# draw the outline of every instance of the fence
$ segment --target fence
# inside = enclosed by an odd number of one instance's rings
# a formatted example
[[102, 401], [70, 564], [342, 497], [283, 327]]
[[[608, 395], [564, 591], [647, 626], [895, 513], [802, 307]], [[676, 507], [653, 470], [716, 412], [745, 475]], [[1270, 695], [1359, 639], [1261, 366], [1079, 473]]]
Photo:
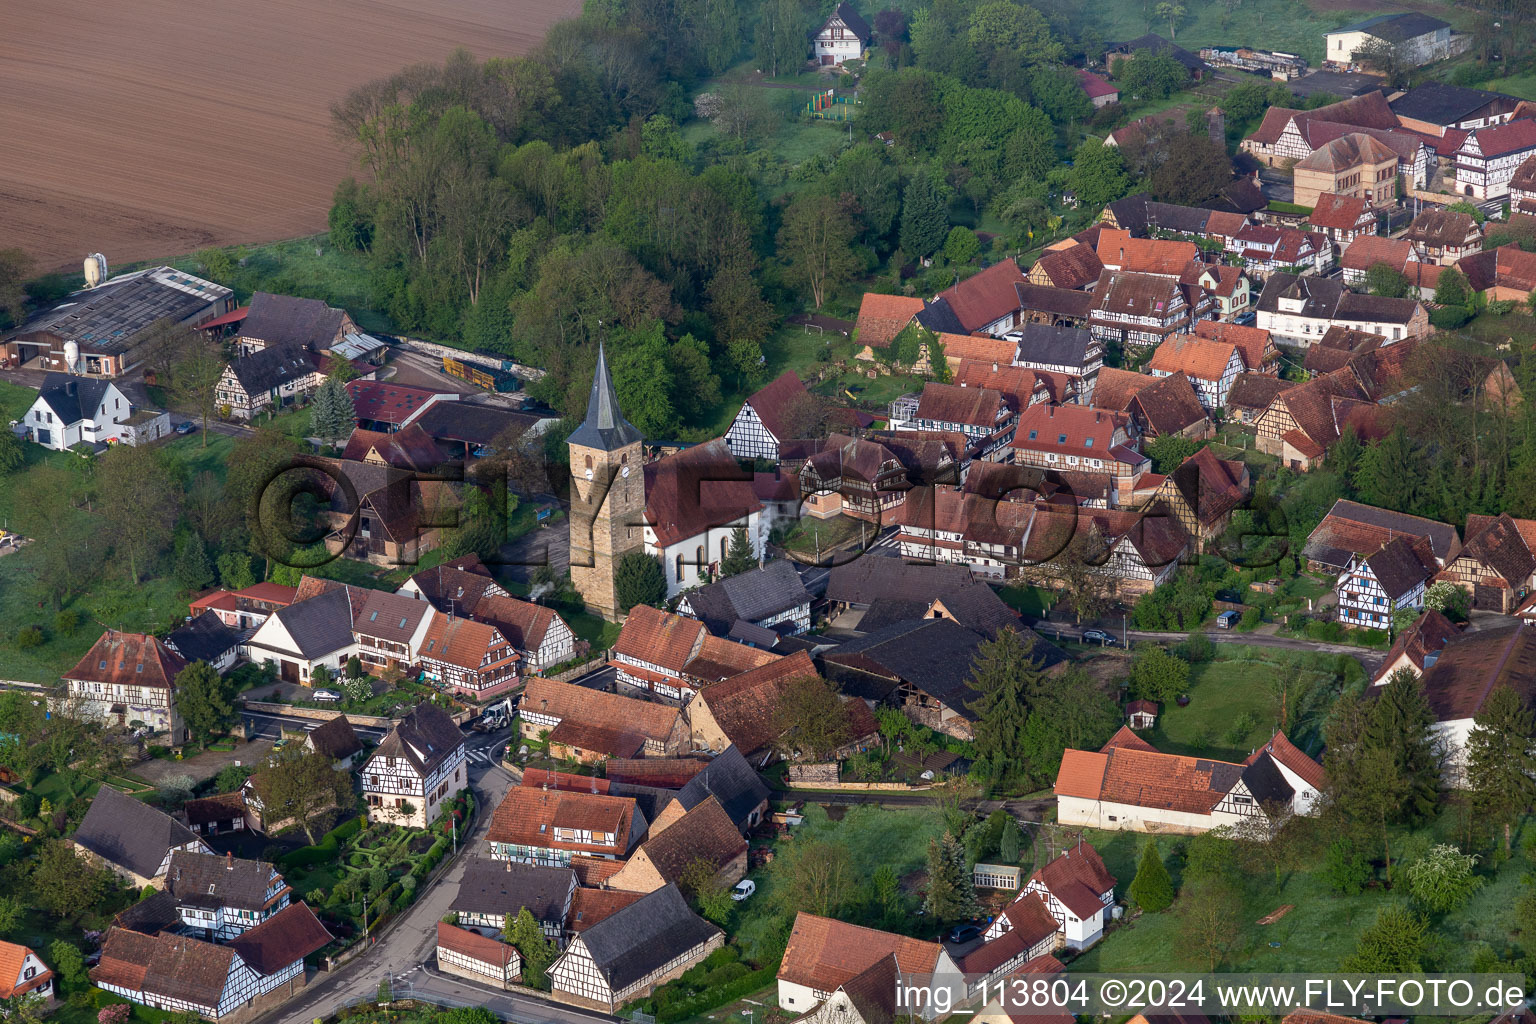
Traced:
[[581, 663], [552, 674], [540, 673], [540, 677], [560, 682], [569, 682], [593, 672], [598, 671], [607, 665], [609, 660], [609, 652], [605, 650]]

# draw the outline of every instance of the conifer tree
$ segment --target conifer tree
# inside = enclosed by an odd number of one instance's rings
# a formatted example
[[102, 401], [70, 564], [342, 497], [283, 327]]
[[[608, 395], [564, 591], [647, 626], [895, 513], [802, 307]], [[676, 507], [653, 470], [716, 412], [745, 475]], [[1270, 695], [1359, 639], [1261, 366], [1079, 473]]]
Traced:
[[1130, 886], [1130, 895], [1143, 910], [1150, 913], [1160, 912], [1172, 904], [1173, 896], [1172, 882], [1160, 855], [1155, 839], [1149, 839], [1143, 849], [1137, 872]]
[[1370, 721], [1365, 731], [1364, 742], [1367, 749], [1383, 751], [1402, 781], [1404, 797], [1398, 804], [1392, 820], [1404, 824], [1412, 824], [1430, 817], [1436, 808], [1441, 766], [1432, 732], [1434, 718], [1417, 680], [1411, 671], [1400, 669], [1393, 673], [1371, 709]]
[[757, 560], [744, 526], [738, 526], [733, 530], [726, 556], [721, 563], [720, 574], [722, 578], [739, 574], [757, 567]]
[[970, 919], [980, 913], [970, 874], [966, 869], [966, 857], [963, 845], [951, 832], [946, 832], [942, 838], [930, 840], [927, 857], [928, 889], [924, 905], [925, 912], [936, 922], [944, 923]]
[[1477, 815], [1502, 826], [1506, 853], [1510, 850], [1512, 822], [1536, 802], [1536, 759], [1531, 752], [1531, 738], [1536, 732], [1536, 716], [1526, 709], [1517, 693], [1505, 683], [1493, 690], [1476, 716], [1467, 743], [1466, 777], [1471, 790], [1472, 806]]
[[969, 687], [980, 695], [966, 703], [967, 708], [976, 714], [975, 745], [980, 758], [986, 762], [995, 778], [1011, 776], [1027, 770], [1025, 731], [1029, 716], [1029, 704], [1043, 688], [1044, 674], [1037, 668], [1033, 653], [1033, 633], [1024, 638], [1012, 629], [1003, 628], [994, 640], [982, 644], [977, 651]]
[[920, 170], [910, 181], [905, 191], [899, 233], [899, 242], [903, 251], [915, 259], [925, 258], [935, 253], [947, 238], [949, 227], [945, 201], [927, 171]]

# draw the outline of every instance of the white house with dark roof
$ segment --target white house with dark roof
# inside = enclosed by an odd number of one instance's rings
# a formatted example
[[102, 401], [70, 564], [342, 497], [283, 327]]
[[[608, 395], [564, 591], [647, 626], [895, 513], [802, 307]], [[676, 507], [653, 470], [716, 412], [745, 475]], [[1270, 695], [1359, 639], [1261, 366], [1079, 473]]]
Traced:
[[647, 464], [643, 469], [645, 493], [644, 550], [661, 560], [669, 598], [704, 581], [726, 557], [736, 527], [744, 527], [755, 558], [764, 556], [767, 529], [760, 529], [764, 506], [755, 495], [751, 473], [741, 470], [726, 439], [715, 439]]
[[[334, 346], [343, 345], [349, 335], [358, 335], [359, 329], [345, 310], [329, 306], [321, 300], [258, 291], [253, 293], [233, 343], [240, 354], [249, 354], [269, 348], [311, 348], [319, 352], [327, 352]], [[383, 343], [372, 345], [353, 344], [348, 350], [361, 355]]]
[[358, 643], [353, 633], [353, 611], [347, 588], [338, 586], [325, 592], [274, 611], [243, 646], [245, 655], [255, 663], [271, 662], [276, 666], [282, 681], [308, 685], [315, 668], [323, 666], [334, 673], [344, 666], [348, 658], [358, 652]]
[[1511, 182], [1522, 163], [1536, 153], [1536, 118], [1523, 118], [1470, 131], [1455, 154], [1456, 193], [1478, 199], [1496, 199], [1510, 194]]
[[1345, 625], [1386, 631], [1391, 629], [1394, 613], [1403, 608], [1422, 608], [1426, 586], [1437, 570], [1425, 541], [1398, 535], [1371, 553], [1355, 554], [1335, 583], [1339, 622]]
[[806, 419], [802, 412], [814, 401], [795, 372], [788, 370], [747, 398], [724, 437], [731, 453], [738, 458], [762, 459], [777, 462], [779, 455], [779, 445], [783, 442], [809, 433], [814, 424], [799, 421]]
[[788, 635], [794, 635], [808, 631], [811, 624], [810, 607], [811, 599], [798, 573], [787, 559], [777, 559], [761, 567], [720, 580], [686, 594], [679, 602], [678, 613], [702, 620], [708, 629], [717, 636], [729, 636], [739, 621]]
[[292, 889], [271, 863], [190, 851], [172, 852], [166, 876], [165, 891], [174, 903], [183, 926], [191, 933], [209, 941], [227, 941], [255, 927], [290, 905]]
[[846, 2], [840, 2], [832, 13], [814, 33], [812, 59], [817, 65], [826, 67], [839, 66], [847, 61], [861, 58], [872, 36], [868, 23]]
[[468, 785], [464, 735], [448, 715], [430, 703], [422, 703], [399, 721], [362, 766], [359, 773], [370, 820], [426, 828], [440, 816], [443, 804]]
[[123, 439], [123, 426], [135, 414], [132, 404], [110, 380], [49, 373], [45, 379], [37, 398], [22, 419], [28, 439], [52, 450], [63, 451], [79, 443], [95, 444]]
[[565, 925], [576, 887], [576, 874], [568, 866], [545, 866], [513, 861], [477, 857], [467, 862], [455, 897], [449, 909], [456, 914], [458, 926], [492, 930], [499, 934], [508, 922], [515, 920], [523, 909], [527, 909], [549, 939], [559, 944], [563, 943]]
[[227, 364], [215, 388], [215, 403], [227, 409], [230, 416], [239, 419], [249, 419], [265, 409], [279, 409], [323, 383], [325, 375], [319, 371], [305, 350], [290, 346], [259, 349], [239, 356]]
[[1377, 15], [1325, 33], [1325, 64], [1349, 66], [1357, 62], [1356, 53], [1373, 44], [1387, 44], [1396, 48], [1411, 65], [1421, 65], [1449, 57], [1465, 49], [1470, 37], [1453, 33], [1450, 23], [1422, 13], [1409, 12]]
[[370, 672], [385, 672], [408, 669], [417, 664], [437, 613], [431, 605], [399, 594], [383, 591], [370, 591], [353, 621], [352, 630], [361, 664]]

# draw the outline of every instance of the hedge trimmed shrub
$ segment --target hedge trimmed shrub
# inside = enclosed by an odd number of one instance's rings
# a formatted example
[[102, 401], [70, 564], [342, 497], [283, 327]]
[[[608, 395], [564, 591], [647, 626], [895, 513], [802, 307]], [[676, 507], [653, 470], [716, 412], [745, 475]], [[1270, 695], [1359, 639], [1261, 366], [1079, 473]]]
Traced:
[[777, 965], [745, 974], [726, 984], [702, 991], [690, 998], [664, 1006], [658, 1006], [656, 1014], [658, 1024], [671, 1024], [698, 1015], [741, 998], [768, 986], [774, 982], [778, 969]]

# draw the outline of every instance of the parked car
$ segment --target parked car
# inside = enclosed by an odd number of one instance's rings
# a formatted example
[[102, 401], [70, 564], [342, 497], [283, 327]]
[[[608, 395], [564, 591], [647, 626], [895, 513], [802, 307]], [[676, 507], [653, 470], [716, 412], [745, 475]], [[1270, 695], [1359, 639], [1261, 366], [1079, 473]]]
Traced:
[[1082, 638], [1085, 643], [1097, 643], [1103, 646], [1116, 646], [1120, 642], [1112, 633], [1096, 628], [1091, 628], [1083, 631]]
[[186, 435], [196, 431], [197, 425], [190, 420], [179, 423], [175, 426], [175, 433], [182, 435]]
[[327, 689], [316, 689], [312, 695], [312, 699], [318, 702], [338, 702], [344, 699], [342, 694], [336, 691]]
[[745, 900], [755, 893], [756, 886], [752, 880], [744, 878], [738, 882], [731, 892], [731, 900], [739, 902]]
[[1241, 618], [1240, 613], [1234, 610], [1228, 610], [1219, 614], [1216, 619], [1217, 627], [1223, 629], [1232, 629], [1238, 624]]
[[982, 936], [982, 927], [975, 924], [961, 924], [955, 926], [949, 933], [946, 939], [949, 943], [958, 944], [965, 944]]

